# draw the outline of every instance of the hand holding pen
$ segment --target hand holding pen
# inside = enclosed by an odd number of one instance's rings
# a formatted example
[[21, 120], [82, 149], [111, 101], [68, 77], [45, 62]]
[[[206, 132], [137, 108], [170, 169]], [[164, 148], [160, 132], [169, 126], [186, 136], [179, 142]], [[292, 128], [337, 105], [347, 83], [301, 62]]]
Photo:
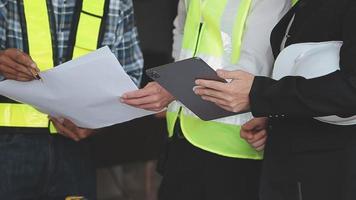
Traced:
[[1, 51], [0, 52], [0, 73], [7, 79], [15, 80], [20, 81], [30, 81], [36, 79], [38, 80], [42, 78], [38, 74], [40, 71], [35, 63], [31, 58], [30, 56], [18, 49], [10, 48], [12, 49], [8, 49]]

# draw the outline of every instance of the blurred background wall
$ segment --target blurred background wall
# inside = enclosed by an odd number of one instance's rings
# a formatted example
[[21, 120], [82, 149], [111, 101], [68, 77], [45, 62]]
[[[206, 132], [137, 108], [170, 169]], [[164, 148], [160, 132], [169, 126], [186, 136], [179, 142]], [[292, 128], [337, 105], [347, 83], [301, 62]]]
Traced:
[[[93, 139], [95, 150], [95, 157], [98, 169], [98, 200], [155, 200], [158, 186], [160, 181], [160, 177], [155, 171], [155, 164], [160, 152], [165, 138], [167, 134], [166, 131], [165, 119], [153, 116], [149, 116], [126, 123], [106, 128], [102, 130]], [[167, 63], [172, 61], [171, 55], [173, 20], [176, 15], [178, 0], [134, 0], [136, 23], [138, 28], [141, 45], [145, 61], [145, 69]], [[141, 86], [146, 85], [149, 80], [144, 74]]]

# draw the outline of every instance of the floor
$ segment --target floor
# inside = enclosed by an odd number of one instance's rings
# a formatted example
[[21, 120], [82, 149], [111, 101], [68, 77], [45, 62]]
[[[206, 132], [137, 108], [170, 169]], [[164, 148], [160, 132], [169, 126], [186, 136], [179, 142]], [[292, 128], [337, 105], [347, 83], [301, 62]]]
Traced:
[[98, 200], [157, 200], [157, 191], [160, 183], [161, 177], [155, 172], [156, 166], [156, 161], [151, 161], [149, 162], [142, 162], [125, 164], [125, 165], [116, 166], [109, 168], [99, 169], [97, 173], [98, 181]]

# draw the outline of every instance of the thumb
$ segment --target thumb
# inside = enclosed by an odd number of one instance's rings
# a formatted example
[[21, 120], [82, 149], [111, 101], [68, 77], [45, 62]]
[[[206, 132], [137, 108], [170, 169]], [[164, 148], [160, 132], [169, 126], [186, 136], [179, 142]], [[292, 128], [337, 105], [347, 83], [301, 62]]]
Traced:
[[259, 129], [259, 123], [254, 119], [252, 120], [251, 120], [243, 125], [242, 128], [247, 131], [252, 131], [256, 129]]
[[229, 71], [220, 69], [216, 71], [216, 72], [220, 78], [227, 79], [235, 79], [237, 74], [236, 75], [236, 71]]

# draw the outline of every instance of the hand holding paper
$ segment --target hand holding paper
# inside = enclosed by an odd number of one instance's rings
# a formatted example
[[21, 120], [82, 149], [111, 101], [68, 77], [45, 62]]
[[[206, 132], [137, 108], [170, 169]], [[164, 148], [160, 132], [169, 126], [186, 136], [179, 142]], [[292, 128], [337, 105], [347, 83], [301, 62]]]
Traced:
[[158, 112], [166, 108], [170, 102], [171, 103], [174, 99], [174, 97], [166, 90], [156, 82], [151, 82], [147, 84], [145, 88], [123, 94], [122, 98], [121, 99], [122, 102], [135, 107], [139, 108]]
[[108, 126], [152, 114], [151, 112], [136, 108], [120, 103], [119, 99], [122, 94], [126, 92], [138, 89], [131, 79], [124, 71], [120, 64], [107, 46], [87, 55], [63, 64], [40, 74], [43, 80], [41, 81], [36, 80], [29, 82], [21, 82], [9, 80], [0, 82], [0, 94], [20, 102], [30, 104], [42, 112], [57, 118], [64, 118], [68, 119], [80, 127], [94, 129]]

